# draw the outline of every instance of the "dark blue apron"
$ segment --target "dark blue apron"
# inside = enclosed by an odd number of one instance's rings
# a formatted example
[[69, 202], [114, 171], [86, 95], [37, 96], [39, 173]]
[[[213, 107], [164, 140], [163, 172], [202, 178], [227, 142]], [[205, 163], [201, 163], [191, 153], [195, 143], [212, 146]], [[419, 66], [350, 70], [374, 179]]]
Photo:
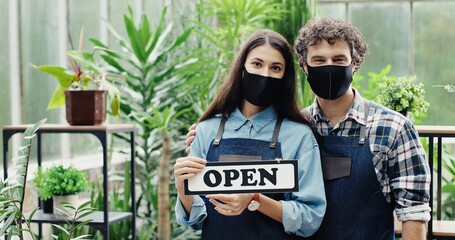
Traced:
[[[326, 240], [347, 240], [394, 239], [394, 224], [393, 211], [394, 207], [386, 201], [375, 173], [375, 171], [372, 160], [373, 156], [370, 150], [369, 140], [365, 138], [365, 126], [361, 124], [360, 137], [326, 136], [322, 136], [319, 143], [323, 168], [327, 203], [326, 213], [321, 226], [311, 239]], [[367, 116], [370, 102], [366, 101], [365, 106], [365, 122], [367, 122]]]
[[[226, 239], [238, 240], [245, 239], [249, 240], [278, 239], [297, 239], [296, 235], [289, 234], [285, 233], [283, 225], [258, 211], [250, 211], [246, 208], [239, 216], [226, 216], [219, 214], [211, 203], [202, 196], [205, 202], [207, 210], [207, 217], [203, 222], [202, 235], [202, 239], [213, 240], [222, 240]], [[218, 130], [216, 137], [212, 142], [207, 155], [208, 162], [229, 161], [238, 161], [239, 159], [258, 160], [273, 160], [282, 158], [281, 147], [278, 141], [277, 142], [282, 119], [277, 120], [271, 142], [261, 140], [237, 138], [221, 139], [227, 117], [223, 117]], [[276, 200], [284, 200], [284, 193], [275, 194], [264, 194]]]

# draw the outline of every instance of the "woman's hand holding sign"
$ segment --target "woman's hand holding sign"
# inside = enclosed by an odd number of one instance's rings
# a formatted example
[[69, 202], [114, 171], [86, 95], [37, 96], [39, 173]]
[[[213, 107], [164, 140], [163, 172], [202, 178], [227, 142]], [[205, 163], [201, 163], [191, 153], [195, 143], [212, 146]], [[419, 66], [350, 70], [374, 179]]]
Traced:
[[194, 176], [203, 170], [207, 162], [205, 159], [194, 157], [185, 157], [177, 159], [174, 165], [174, 169], [175, 185], [179, 195], [180, 195], [180, 200], [188, 214], [193, 201], [193, 196], [189, 195], [185, 195], [184, 188], [184, 181]]
[[221, 214], [227, 216], [235, 216], [239, 215], [246, 209], [248, 205], [251, 201], [253, 199], [254, 193], [248, 194], [210, 194], [205, 197], [210, 199], [208, 200], [215, 206], [215, 210]]

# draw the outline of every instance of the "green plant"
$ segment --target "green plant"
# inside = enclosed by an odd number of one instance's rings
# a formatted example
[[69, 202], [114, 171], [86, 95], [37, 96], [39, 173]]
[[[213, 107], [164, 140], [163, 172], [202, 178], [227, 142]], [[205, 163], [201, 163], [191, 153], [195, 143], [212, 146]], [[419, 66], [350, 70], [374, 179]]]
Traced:
[[[78, 234], [75, 234], [78, 230], [82, 228], [86, 225], [93, 221], [93, 219], [87, 218], [96, 210], [90, 206], [91, 202], [90, 200], [76, 208], [76, 207], [66, 202], [61, 203], [64, 208], [69, 209], [74, 211], [74, 215], [68, 215], [69, 219], [64, 219], [69, 226], [68, 230], [61, 225], [53, 224], [54, 227], [60, 230], [60, 233], [57, 235], [52, 235], [53, 238], [57, 240], [70, 240], [74, 239], [74, 240], [92, 239], [92, 235], [88, 234], [80, 235], [76, 238], [73, 238]], [[63, 214], [67, 214], [66, 212], [59, 209], [56, 209]]]
[[429, 104], [424, 98], [425, 96], [425, 91], [422, 83], [415, 83], [416, 78], [415, 76], [405, 77], [385, 76], [382, 81], [378, 84], [379, 90], [377, 99], [379, 103], [392, 109], [399, 112], [407, 111], [416, 115], [419, 115], [420, 113], [424, 113], [428, 110]]
[[41, 198], [45, 200], [53, 196], [60, 195], [70, 195], [85, 191], [88, 187], [88, 178], [86, 173], [79, 170], [71, 166], [65, 167], [62, 165], [57, 165], [52, 167], [45, 170], [38, 174], [40, 180], [37, 184], [38, 193]]
[[[444, 171], [440, 171], [443, 174], [442, 179], [444, 184], [441, 190], [443, 194], [442, 205], [440, 210], [442, 211], [444, 219], [451, 220], [455, 219], [455, 157], [453, 154], [453, 149], [451, 150], [447, 144], [443, 144], [442, 161], [442, 166]], [[435, 161], [434, 166], [438, 166]], [[435, 171], [438, 171], [436, 168]]]
[[448, 93], [452, 93], [455, 94], [455, 84], [448, 84], [444, 85], [435, 85], [432, 87], [443, 87]]
[[[31, 142], [34, 137], [36, 132], [47, 119], [44, 119], [39, 121], [25, 130], [21, 145], [19, 149], [18, 154], [13, 160], [14, 166], [16, 170], [16, 174], [15, 178], [8, 179], [0, 181], [0, 222], [4, 222], [0, 229], [0, 236], [8, 235], [10, 238], [15, 235], [19, 237], [19, 239], [23, 240], [24, 238], [23, 232], [29, 232], [32, 239], [36, 239], [34, 234], [31, 231], [31, 225], [30, 227], [31, 220], [38, 209], [33, 210], [27, 219], [23, 212], [24, 200], [24, 193], [26, 188], [28, 167], [30, 156]], [[23, 227], [24, 223], [27, 227]]]
[[392, 68], [392, 65], [388, 65], [382, 69], [378, 72], [368, 72], [367, 75], [367, 81], [365, 84], [365, 77], [360, 74], [358, 71], [355, 75], [354, 73], [353, 87], [355, 87], [361, 94], [364, 98], [372, 100], [376, 100], [377, 96], [378, 96], [377, 89], [379, 84], [386, 76], [390, 76], [389, 74]]
[[[142, 15], [139, 22], [135, 21], [136, 17], [131, 7], [124, 17], [124, 25], [128, 34], [126, 40], [111, 28], [118, 43], [124, 50], [122, 54], [118, 54], [110, 49], [101, 42], [95, 39], [90, 39], [94, 44], [106, 50], [100, 56], [111, 65], [114, 74], [125, 74], [127, 83], [125, 92], [127, 96], [123, 100], [120, 110], [128, 117], [127, 121], [134, 122], [138, 127], [138, 134], [135, 142], [137, 151], [137, 163], [143, 166], [136, 171], [142, 187], [144, 180], [157, 174], [156, 168], [158, 164], [156, 157], [161, 145], [159, 132], [154, 127], [144, 121], [141, 117], [153, 114], [155, 108], [158, 112], [164, 111], [168, 104], [180, 101], [181, 92], [177, 89], [186, 82], [187, 77], [180, 74], [181, 70], [195, 61], [190, 58], [171, 58], [172, 55], [186, 48], [178, 48], [183, 45], [192, 32], [191, 28], [179, 33], [174, 32], [173, 22], [166, 23], [167, 8], [163, 9], [157, 27], [153, 29], [146, 15]], [[146, 202], [148, 196], [137, 199], [143, 201], [142, 205], [145, 210], [137, 215], [146, 222], [141, 227], [147, 230], [157, 227], [156, 209], [151, 202]], [[116, 135], [121, 139], [121, 135]], [[168, 96], [176, 96], [171, 98]]]
[[[117, 79], [125, 79], [121, 74], [116, 75], [107, 73], [107, 71], [102, 68], [95, 55], [96, 51], [101, 49], [98, 47], [94, 48], [93, 52], [82, 51], [81, 47], [77, 50], [71, 50], [67, 52], [70, 69], [61, 66], [49, 65], [36, 66], [32, 65], [35, 69], [50, 75], [56, 78], [59, 84], [53, 93], [48, 105], [48, 109], [51, 109], [63, 106], [65, 103], [64, 91], [69, 90], [106, 90], [111, 100], [110, 101], [111, 109], [114, 116], [118, 117], [121, 97], [121, 93], [116, 83]], [[81, 31], [80, 47], [82, 45], [83, 30]]]

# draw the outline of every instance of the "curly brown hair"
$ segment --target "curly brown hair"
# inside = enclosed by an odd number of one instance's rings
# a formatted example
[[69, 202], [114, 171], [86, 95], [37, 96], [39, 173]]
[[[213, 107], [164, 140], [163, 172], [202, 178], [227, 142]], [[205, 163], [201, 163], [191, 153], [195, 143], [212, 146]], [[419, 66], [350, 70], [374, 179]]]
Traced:
[[356, 70], [358, 70], [363, 62], [368, 49], [368, 47], [362, 35], [358, 29], [351, 24], [343, 21], [343, 20], [326, 17], [322, 18], [314, 18], [308, 21], [299, 31], [294, 43], [294, 49], [300, 60], [301, 59], [306, 60], [308, 48], [310, 46], [318, 45], [322, 40], [326, 40], [329, 44], [334, 45], [338, 40], [343, 40], [347, 42], [350, 48], [352, 58], [356, 65]]

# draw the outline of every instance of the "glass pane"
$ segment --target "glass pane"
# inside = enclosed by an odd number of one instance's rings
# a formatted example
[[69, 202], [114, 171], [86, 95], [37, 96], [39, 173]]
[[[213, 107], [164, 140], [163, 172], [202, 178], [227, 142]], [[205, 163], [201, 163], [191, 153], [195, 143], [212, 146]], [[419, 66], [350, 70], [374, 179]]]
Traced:
[[432, 87], [433, 85], [446, 84], [455, 84], [455, 63], [454, 59], [455, 53], [455, 49], [452, 45], [455, 40], [455, 29], [453, 26], [453, 14], [455, 10], [455, 2], [450, 2], [417, 2], [413, 4], [414, 20], [414, 39], [415, 53], [414, 57], [415, 65], [415, 73], [419, 81], [424, 82], [427, 95], [427, 100], [431, 104], [427, 118], [423, 120], [422, 124], [443, 125], [453, 125], [455, 117], [455, 104], [448, 104], [455, 101], [455, 94], [449, 94], [442, 88]]
[[368, 71], [378, 72], [389, 64], [392, 66], [391, 74], [396, 75], [409, 75], [410, 43], [410, 14], [409, 3], [403, 2], [397, 3], [389, 2], [383, 3], [354, 3], [349, 5], [349, 19], [361, 32], [365, 38], [369, 46], [369, 52], [363, 65], [359, 73], [365, 76]]
[[[0, 66], [2, 66], [0, 69], [0, 86], [1, 84], [0, 93], [1, 98], [0, 105], [0, 112], [3, 114], [0, 114], [0, 126], [11, 124], [10, 100], [9, 81], [9, 67], [10, 69], [9, 60], [9, 40], [8, 38], [9, 34], [8, 32], [9, 28], [8, 23], [9, 25], [8, 16], [9, 18], [8, 9], [8, 0], [0, 0], [0, 32], [2, 32], [3, 37], [0, 37]], [[3, 153], [3, 144], [0, 149]], [[16, 109], [16, 111], [20, 111], [20, 109]], [[0, 137], [3, 137], [1, 132]]]
[[[128, 6], [131, 6], [133, 9], [133, 11], [136, 11], [134, 1], [130, 0], [109, 0], [109, 22], [117, 33], [125, 39], [127, 39], [126, 29], [125, 28], [123, 18], [124, 15], [129, 14], [128, 11]], [[115, 50], [120, 50], [119, 46], [116, 41], [116, 38], [111, 35], [110, 35], [109, 39], [110, 43], [109, 45]]]
[[[93, 52], [93, 45], [88, 39], [93, 38], [100, 39], [100, 22], [102, 21], [100, 15], [100, 0], [79, 0], [77, 1], [68, 1], [69, 13], [69, 26], [68, 30], [70, 31], [72, 44], [74, 49], [79, 49], [79, 41], [81, 28], [83, 27], [83, 49], [86, 51]], [[73, 156], [79, 156], [82, 154], [87, 154], [99, 152], [97, 148], [100, 145], [98, 140], [94, 137], [88, 134], [71, 134], [70, 137], [71, 145]], [[68, 49], [72, 49], [70, 43], [68, 43]]]
[[319, 16], [326, 16], [334, 18], [346, 20], [346, 4], [342, 3], [320, 3], [317, 10]]
[[[28, 123], [33, 123], [43, 118], [48, 117], [48, 123], [59, 123], [62, 109], [46, 110], [53, 91], [58, 85], [57, 79], [40, 72], [31, 67], [31, 65], [58, 64], [59, 55], [62, 49], [59, 49], [59, 22], [58, 11], [48, 11], [51, 9], [58, 9], [59, 0], [36, 0], [34, 1], [22, 1], [20, 5], [21, 21], [21, 41], [20, 45], [22, 66], [21, 67], [23, 90], [23, 122]], [[43, 144], [43, 151], [52, 155], [58, 154], [60, 148], [57, 147], [60, 141], [58, 137], [54, 137]]]
[[[100, 5], [99, 0], [78, 0], [76, 1], [68, 1], [69, 13], [69, 28], [73, 44], [75, 49], [79, 48], [78, 47], [81, 28], [84, 27], [84, 38], [83, 49], [89, 51], [93, 51], [93, 44], [89, 40], [89, 38], [95, 38], [99, 39], [100, 35], [100, 21], [102, 21], [100, 17]], [[68, 49], [72, 49], [70, 45], [68, 45]]]
[[[145, 1], [144, 4], [144, 12], [148, 17], [153, 30], [158, 24], [160, 19], [161, 13], [164, 7], [164, 1]], [[185, 9], [189, 9], [191, 7], [187, 6], [190, 1], [194, 7], [194, 5], [193, 1], [189, 0], [184, 2], [180, 1], [175, 2], [172, 6], [168, 7], [167, 12], [169, 16], [169, 12], [171, 16], [176, 7], [180, 8], [184, 7], [182, 8], [189, 7]]]

